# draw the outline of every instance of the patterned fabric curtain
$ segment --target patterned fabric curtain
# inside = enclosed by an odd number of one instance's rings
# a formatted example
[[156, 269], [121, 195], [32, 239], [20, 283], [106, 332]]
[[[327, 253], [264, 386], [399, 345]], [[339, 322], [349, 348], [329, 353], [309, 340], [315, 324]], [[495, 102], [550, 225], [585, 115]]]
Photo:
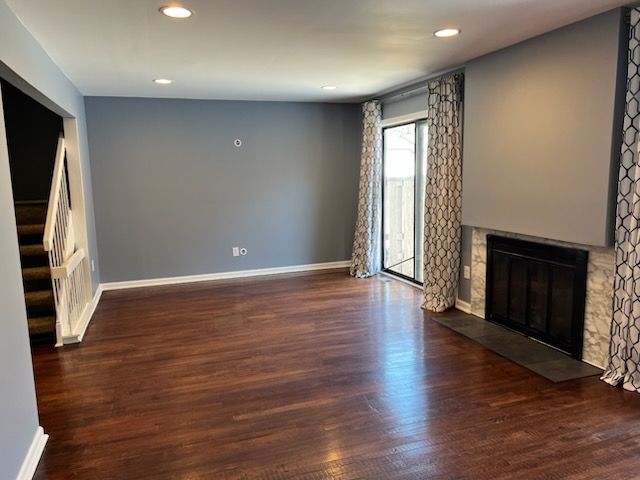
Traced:
[[438, 313], [453, 306], [455, 302], [460, 264], [462, 197], [462, 136], [461, 127], [462, 89], [463, 76], [456, 74], [431, 81], [428, 86], [428, 115], [427, 119], [428, 137], [427, 179], [425, 201], [424, 248], [424, 308]]
[[615, 246], [616, 260], [614, 284], [613, 315], [608, 365], [602, 379], [613, 386], [622, 383], [625, 389], [640, 391], [640, 188], [640, 132], [640, 10], [634, 8], [631, 13], [631, 22], [628, 55], [628, 72], [623, 141], [618, 185]]
[[380, 271], [381, 202], [382, 150], [381, 108], [379, 100], [363, 103], [363, 127], [358, 206], [357, 220], [353, 245], [353, 251], [350, 272], [353, 277], [364, 278], [374, 275]]

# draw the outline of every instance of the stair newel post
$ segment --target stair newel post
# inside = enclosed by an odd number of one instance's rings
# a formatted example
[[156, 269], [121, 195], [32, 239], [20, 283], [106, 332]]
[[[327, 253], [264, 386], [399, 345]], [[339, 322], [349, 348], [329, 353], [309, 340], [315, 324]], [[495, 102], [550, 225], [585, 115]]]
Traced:
[[[55, 328], [56, 340], [56, 347], [63, 345], [62, 338], [63, 340], [64, 330], [62, 320], [63, 317], [61, 313], [61, 301], [59, 293], [59, 280], [52, 277], [52, 285], [54, 297], [54, 302], [56, 314]], [[48, 251], [49, 262], [50, 266], [55, 264], [53, 257], [53, 251]]]

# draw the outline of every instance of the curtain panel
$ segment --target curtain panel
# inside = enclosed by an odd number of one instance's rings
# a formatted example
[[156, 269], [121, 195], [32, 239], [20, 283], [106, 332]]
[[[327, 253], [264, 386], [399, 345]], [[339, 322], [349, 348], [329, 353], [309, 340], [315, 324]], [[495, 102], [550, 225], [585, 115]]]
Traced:
[[375, 100], [363, 104], [363, 129], [357, 218], [350, 271], [351, 275], [358, 278], [365, 278], [377, 274], [381, 268], [380, 250], [381, 230], [382, 165], [382, 113], [380, 101]]
[[428, 137], [427, 180], [426, 184], [424, 230], [424, 299], [423, 308], [436, 312], [441, 312], [453, 306], [456, 298], [460, 263], [461, 243], [462, 189], [462, 105], [463, 75], [454, 74], [431, 81], [428, 85], [428, 115], [427, 119]]
[[628, 55], [628, 69], [625, 116], [618, 184], [615, 242], [615, 269], [613, 303], [613, 314], [608, 364], [602, 379], [612, 385], [622, 384], [626, 390], [640, 391], [640, 200], [640, 135], [640, 10], [632, 8]]

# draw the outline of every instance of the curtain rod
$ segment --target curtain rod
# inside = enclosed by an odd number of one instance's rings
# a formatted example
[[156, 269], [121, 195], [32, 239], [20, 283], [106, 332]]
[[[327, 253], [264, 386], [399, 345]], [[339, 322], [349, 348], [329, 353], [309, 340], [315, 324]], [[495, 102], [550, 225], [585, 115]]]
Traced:
[[381, 101], [387, 101], [394, 99], [416, 95], [422, 91], [427, 89], [427, 83], [430, 81], [446, 75], [457, 73], [462, 73], [464, 70], [464, 66], [460, 66], [452, 69], [441, 71], [417, 81], [399, 88], [395, 87], [391, 90], [386, 90], [381, 92], [377, 95], [370, 98], [369, 100], [377, 99]]

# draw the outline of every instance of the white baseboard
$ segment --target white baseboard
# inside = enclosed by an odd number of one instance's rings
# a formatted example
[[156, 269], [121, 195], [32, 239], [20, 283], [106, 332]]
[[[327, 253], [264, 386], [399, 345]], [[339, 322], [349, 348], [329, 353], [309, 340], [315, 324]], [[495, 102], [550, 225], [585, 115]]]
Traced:
[[103, 290], [102, 285], [99, 285], [90, 303], [85, 308], [81, 316], [80, 322], [77, 327], [77, 331], [70, 335], [63, 336], [63, 345], [78, 343], [82, 341], [102, 294]]
[[16, 480], [31, 480], [34, 475], [49, 436], [45, 434], [43, 428], [39, 426], [37, 429], [29, 449], [20, 469]]
[[470, 314], [471, 314], [471, 304], [462, 300], [456, 297], [455, 308], [465, 313]]
[[102, 291], [118, 290], [123, 289], [181, 284], [207, 281], [231, 279], [280, 274], [344, 268], [348, 267], [352, 263], [349, 261], [332, 262], [291, 266], [260, 269], [238, 271], [196, 275], [181, 276], [129, 281], [101, 283]]

